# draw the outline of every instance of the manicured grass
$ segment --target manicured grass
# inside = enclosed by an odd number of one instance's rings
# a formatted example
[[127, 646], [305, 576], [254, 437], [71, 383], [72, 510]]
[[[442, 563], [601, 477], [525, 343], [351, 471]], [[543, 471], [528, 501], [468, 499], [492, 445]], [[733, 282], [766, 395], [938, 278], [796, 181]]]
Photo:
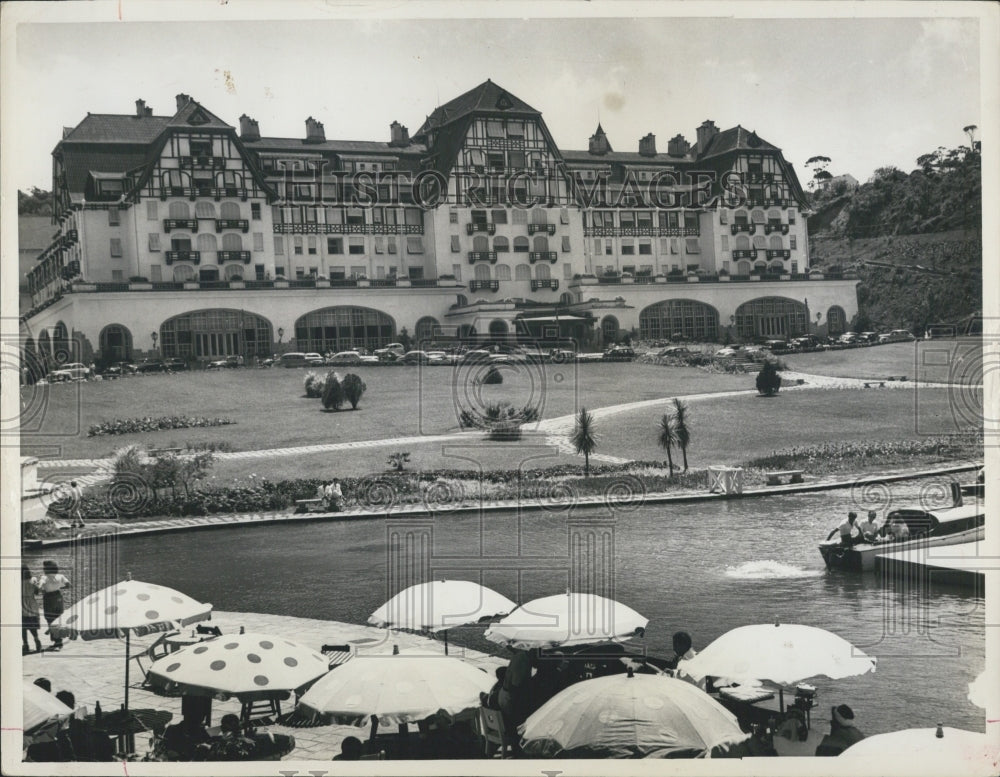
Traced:
[[[153, 448], [184, 447], [186, 443], [228, 442], [234, 450], [252, 450], [455, 432], [459, 430], [456, 408], [503, 399], [517, 406], [540, 402], [542, 419], [571, 414], [581, 406], [592, 408], [671, 395], [751, 388], [753, 376], [712, 374], [693, 368], [669, 367], [635, 363], [530, 366], [518, 371], [504, 369], [504, 385], [482, 386], [471, 384], [469, 369], [385, 367], [337, 368], [340, 375], [355, 371], [366, 382], [367, 390], [357, 411], [322, 413], [320, 400], [304, 398], [302, 369], [198, 371], [171, 375], [136, 376], [118, 380], [22, 388], [22, 446], [58, 446], [57, 458], [98, 458], [130, 443]], [[232, 418], [235, 425], [91, 438], [86, 437], [88, 426], [112, 419], [178, 414]]]
[[[888, 389], [819, 389], [782, 392], [772, 399], [749, 395], [690, 402], [688, 416], [692, 437], [688, 452], [689, 466], [735, 465], [777, 450], [828, 442], [849, 441], [918, 439], [929, 436], [956, 433], [970, 428], [963, 405], [957, 405], [954, 392], [947, 389], [892, 390]], [[657, 443], [659, 418], [668, 408], [665, 404], [662, 409], [632, 411], [597, 421], [598, 452], [640, 460], [661, 460], [666, 456]], [[675, 463], [680, 460], [679, 453], [674, 452]]]
[[975, 385], [982, 383], [982, 339], [965, 338], [916, 341], [782, 356], [781, 360], [792, 370], [819, 375], [883, 380], [890, 376], [907, 376], [908, 380]]

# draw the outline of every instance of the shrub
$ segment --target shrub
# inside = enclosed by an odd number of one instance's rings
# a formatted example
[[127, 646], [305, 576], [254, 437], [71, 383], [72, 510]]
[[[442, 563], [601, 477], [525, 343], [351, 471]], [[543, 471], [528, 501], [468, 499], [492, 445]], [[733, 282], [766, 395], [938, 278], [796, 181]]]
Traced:
[[775, 363], [769, 361], [764, 364], [756, 379], [756, 387], [759, 393], [764, 396], [773, 396], [777, 394], [781, 385], [781, 378], [777, 371], [777, 367]]
[[358, 375], [349, 372], [344, 378], [341, 384], [345, 398], [351, 405], [352, 410], [356, 409], [359, 402], [367, 387]]
[[481, 379], [481, 384], [494, 385], [503, 384], [503, 378], [502, 374], [498, 368], [492, 365]]
[[486, 430], [488, 439], [499, 441], [509, 441], [521, 439], [521, 426], [525, 423], [530, 423], [537, 420], [539, 416], [539, 411], [537, 406], [526, 405], [521, 408], [515, 408], [509, 402], [503, 401], [494, 403], [488, 403], [481, 414], [467, 410], [462, 410], [459, 419], [461, 428], [476, 428]]
[[88, 430], [88, 436], [116, 435], [184, 428], [209, 427], [234, 424], [233, 419], [181, 416], [151, 417], [112, 420], [93, 425]]
[[143, 276], [129, 276], [129, 282], [139, 283], [143, 283], [148, 282], [148, 278]]
[[389, 455], [387, 459], [387, 465], [391, 467], [398, 472], [402, 472], [406, 463], [409, 463], [410, 459], [410, 452], [398, 452]]
[[339, 377], [335, 372], [329, 372], [325, 379], [322, 397], [322, 401], [323, 405], [326, 410], [339, 410], [345, 402], [345, 393]]
[[304, 386], [306, 397], [311, 398], [321, 398], [323, 394], [325, 382], [325, 378], [318, 376], [314, 371], [308, 371], [304, 378]]

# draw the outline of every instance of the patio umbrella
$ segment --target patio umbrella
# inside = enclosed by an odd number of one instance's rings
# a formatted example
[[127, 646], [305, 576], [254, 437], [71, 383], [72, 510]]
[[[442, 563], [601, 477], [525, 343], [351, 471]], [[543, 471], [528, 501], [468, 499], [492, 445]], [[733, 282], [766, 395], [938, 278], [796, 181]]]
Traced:
[[352, 660], [346, 670], [334, 671], [317, 681], [299, 700], [299, 708], [308, 714], [319, 715], [339, 725], [365, 725], [374, 714], [382, 726], [416, 723], [443, 709], [453, 715], [480, 704], [480, 692], [489, 692], [495, 681], [494, 676], [456, 658], [438, 655], [387, 655], [357, 657]]
[[48, 723], [64, 720], [73, 715], [74, 710], [50, 693], [26, 679], [23, 683], [23, 719], [22, 728], [25, 734], [29, 734]]
[[302, 687], [329, 672], [329, 659], [321, 653], [290, 640], [260, 633], [245, 633], [237, 635], [226, 635], [186, 647], [154, 662], [147, 672], [148, 681], [155, 686], [185, 694], [236, 697], [243, 703], [280, 696]]
[[124, 637], [126, 641], [125, 662], [125, 690], [124, 707], [128, 710], [130, 641], [132, 635], [141, 636], [157, 632], [170, 631], [211, 617], [212, 604], [201, 603], [173, 589], [155, 584], [132, 580], [130, 575], [127, 580], [113, 585], [84, 597], [62, 613], [50, 626], [53, 638], [93, 640]]
[[689, 683], [661, 675], [633, 675], [629, 673], [601, 677], [576, 683], [557, 694], [529, 717], [523, 727], [522, 746], [526, 755], [536, 757], [587, 758], [623, 758], [664, 757], [680, 751], [706, 751], [718, 745], [731, 745], [745, 740], [749, 735], [741, 731], [736, 718], [710, 696]]
[[972, 768], [977, 764], [992, 767], [988, 774], [996, 774], [998, 751], [996, 741], [991, 742], [987, 734], [940, 726], [933, 728], [915, 728], [867, 737], [848, 748], [840, 754], [840, 758], [856, 758], [880, 759], [891, 753], [893, 759], [925, 765], [932, 761], [947, 761], [964, 771]]
[[781, 686], [788, 685], [821, 675], [835, 680], [876, 670], [876, 658], [868, 656], [837, 635], [820, 628], [795, 624], [760, 624], [740, 627], [723, 634], [693, 658], [683, 662], [683, 671], [699, 680], [706, 676], [723, 677], [739, 682], [768, 680]]
[[970, 702], [976, 706], [985, 709], [989, 698], [991, 689], [995, 692], [996, 686], [996, 678], [993, 678], [991, 685], [987, 675], [988, 669], [984, 669], [976, 678], [973, 682], [969, 683], [967, 696]]
[[506, 615], [518, 606], [513, 601], [491, 589], [470, 581], [458, 580], [441, 580], [414, 585], [401, 591], [380, 607], [368, 619], [368, 623], [376, 627], [419, 631], [442, 632], [444, 637], [445, 654], [448, 654], [447, 630], [455, 626], [490, 620], [499, 615]]
[[597, 643], [613, 640], [624, 640], [643, 633], [649, 620], [623, 604], [594, 594], [572, 593], [567, 593], [533, 600], [520, 606], [503, 619], [486, 630], [484, 636], [491, 641], [520, 649], [543, 648]]

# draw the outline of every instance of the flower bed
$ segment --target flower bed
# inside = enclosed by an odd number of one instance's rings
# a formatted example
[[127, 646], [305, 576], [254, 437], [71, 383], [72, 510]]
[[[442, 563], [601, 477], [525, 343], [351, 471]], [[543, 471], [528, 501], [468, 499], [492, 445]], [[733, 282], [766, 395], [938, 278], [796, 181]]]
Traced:
[[108, 420], [96, 425], [92, 425], [88, 430], [88, 436], [118, 435], [163, 430], [230, 425], [236, 423], [232, 419], [183, 416], [165, 416], [156, 418], [150, 417]]

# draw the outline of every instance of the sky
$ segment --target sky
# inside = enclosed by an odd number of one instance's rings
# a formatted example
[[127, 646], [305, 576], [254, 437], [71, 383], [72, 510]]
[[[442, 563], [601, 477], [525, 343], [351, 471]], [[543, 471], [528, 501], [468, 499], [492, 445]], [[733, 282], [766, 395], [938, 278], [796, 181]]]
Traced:
[[[805, 160], [817, 154], [831, 157], [830, 172], [867, 180], [878, 166], [893, 165], [909, 172], [923, 153], [968, 142], [963, 126], [980, 123], [979, 20], [954, 18], [782, 19], [687, 18], [427, 19], [396, 20], [319, 18], [308, 21], [234, 21], [227, 7], [213, 9], [214, 22], [133, 22], [135, 3], [122, 4], [123, 22], [106, 12], [101, 23], [23, 23], [16, 26], [16, 89], [6, 107], [25, 119], [15, 122], [9, 173], [18, 188], [51, 188], [51, 153], [65, 126], [76, 126], [89, 112], [133, 114], [135, 100], [142, 97], [158, 116], [173, 114], [176, 93], [187, 93], [231, 125], [244, 113], [258, 120], [263, 135], [302, 137], [307, 116], [323, 121], [328, 139], [389, 140], [389, 124], [396, 119], [414, 131], [434, 108], [489, 78], [539, 110], [561, 149], [584, 149], [599, 120], [616, 151], [637, 150], [639, 137], [654, 132], [661, 152], [678, 132], [694, 142], [696, 126], [710, 118], [722, 129], [741, 124], [782, 149], [806, 184]], [[290, 16], [291, 4], [271, 7]], [[233, 13], [247, 7], [232, 1]]]

